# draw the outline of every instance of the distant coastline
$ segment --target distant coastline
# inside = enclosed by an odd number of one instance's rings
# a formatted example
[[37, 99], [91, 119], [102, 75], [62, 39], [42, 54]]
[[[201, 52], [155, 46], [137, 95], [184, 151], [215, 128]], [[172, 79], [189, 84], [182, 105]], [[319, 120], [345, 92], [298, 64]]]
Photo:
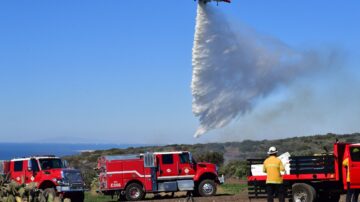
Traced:
[[86, 152], [100, 150], [104, 150], [108, 149], [117, 148], [122, 149], [130, 147], [136, 147], [147, 146], [144, 144], [89, 144], [91, 143], [83, 144], [79, 144], [59, 143], [61, 144], [53, 143], [0, 143], [0, 160], [6, 160], [17, 157], [23, 157], [37, 155], [50, 155], [63, 156], [79, 154], [82, 152]]

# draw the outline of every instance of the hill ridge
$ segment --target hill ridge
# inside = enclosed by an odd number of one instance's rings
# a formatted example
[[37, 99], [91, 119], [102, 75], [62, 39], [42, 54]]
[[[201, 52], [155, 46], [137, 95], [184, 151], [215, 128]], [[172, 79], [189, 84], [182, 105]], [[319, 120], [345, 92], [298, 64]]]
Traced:
[[165, 151], [188, 151], [192, 152], [195, 159], [199, 159], [216, 163], [225, 167], [229, 164], [233, 164], [237, 166], [245, 166], [244, 161], [248, 158], [265, 158], [267, 150], [271, 146], [276, 146], [280, 154], [288, 151], [292, 155], [311, 155], [325, 152], [324, 146], [330, 151], [334, 150], [332, 146], [337, 139], [341, 142], [345, 142], [360, 143], [360, 133], [344, 134], [337, 134], [329, 133], [325, 135], [318, 135], [295, 137], [291, 137], [282, 139], [268, 140], [246, 140], [239, 142], [210, 143], [200, 144], [175, 144], [160, 146], [153, 146], [131, 147], [124, 149], [115, 148], [106, 150], [98, 150], [90, 152], [82, 152], [82, 154], [64, 157], [69, 161], [70, 165], [81, 170], [85, 178], [88, 182], [92, 180], [96, 174], [95, 169], [98, 156], [108, 155], [137, 154], [146, 152]]

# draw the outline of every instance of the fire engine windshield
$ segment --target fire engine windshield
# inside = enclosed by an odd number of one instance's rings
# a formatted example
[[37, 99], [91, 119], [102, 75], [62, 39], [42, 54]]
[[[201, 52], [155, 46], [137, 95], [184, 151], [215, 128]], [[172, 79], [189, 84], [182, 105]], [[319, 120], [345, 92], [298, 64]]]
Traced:
[[39, 159], [39, 160], [41, 167], [42, 170], [45, 170], [57, 168], [63, 168], [63, 164], [61, 160], [62, 159]]

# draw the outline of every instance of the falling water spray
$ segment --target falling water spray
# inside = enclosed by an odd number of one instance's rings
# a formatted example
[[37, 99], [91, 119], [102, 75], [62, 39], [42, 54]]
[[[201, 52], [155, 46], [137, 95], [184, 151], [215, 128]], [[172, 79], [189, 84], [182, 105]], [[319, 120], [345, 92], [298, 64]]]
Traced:
[[194, 115], [199, 118], [200, 125], [197, 130], [194, 136], [198, 137], [210, 130], [223, 127], [236, 118], [243, 115], [252, 110], [255, 105], [281, 85], [285, 85], [314, 67], [318, 68], [323, 65], [317, 53], [313, 51], [301, 52], [293, 50], [278, 40], [268, 36], [264, 36], [240, 27], [242, 31], [234, 32], [224, 16], [217, 10], [210, 5], [198, 4], [195, 33], [192, 54], [192, 58], [193, 72], [191, 85], [193, 98], [193, 104], [192, 106]]

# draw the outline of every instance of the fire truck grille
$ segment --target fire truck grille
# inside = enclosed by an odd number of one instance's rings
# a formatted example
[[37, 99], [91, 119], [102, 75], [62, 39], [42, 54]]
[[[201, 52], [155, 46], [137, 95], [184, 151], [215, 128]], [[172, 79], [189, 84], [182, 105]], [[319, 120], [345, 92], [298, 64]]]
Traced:
[[71, 190], [72, 189], [76, 190], [83, 189], [83, 185], [81, 184], [72, 184], [71, 186]]
[[71, 184], [82, 184], [83, 181], [80, 171], [74, 170], [65, 170], [64, 173], [64, 181], [65, 181]]

